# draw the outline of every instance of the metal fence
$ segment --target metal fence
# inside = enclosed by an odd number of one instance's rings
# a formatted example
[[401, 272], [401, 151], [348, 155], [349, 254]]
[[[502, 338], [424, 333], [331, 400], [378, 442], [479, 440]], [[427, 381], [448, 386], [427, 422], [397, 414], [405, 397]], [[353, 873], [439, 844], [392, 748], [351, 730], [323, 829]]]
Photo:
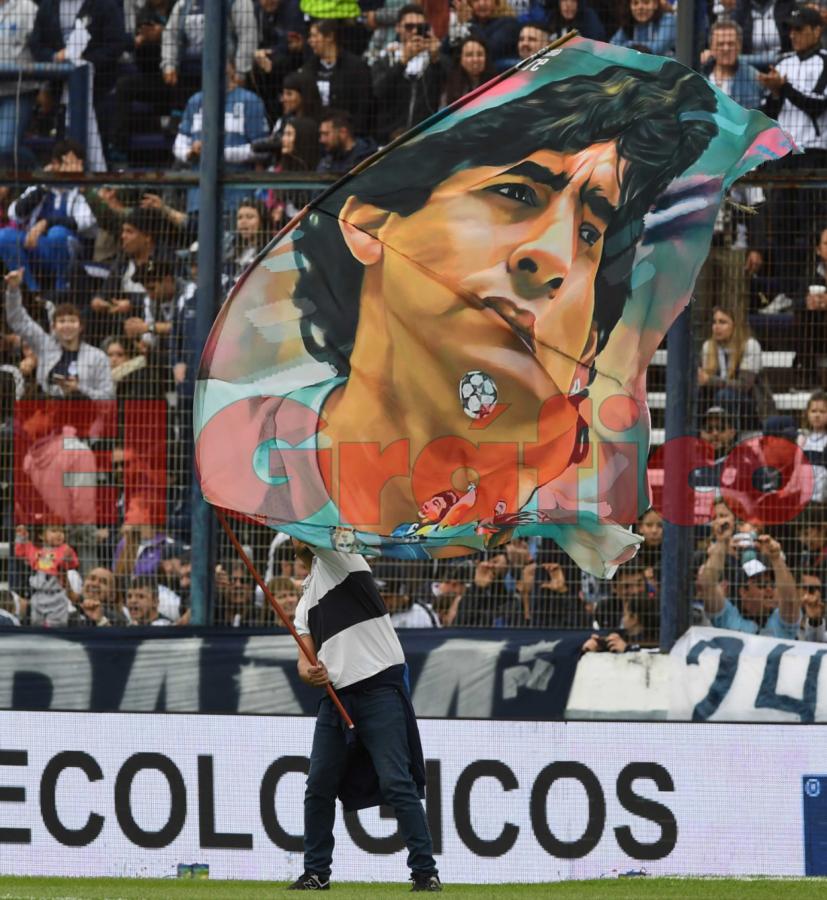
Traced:
[[[533, 52], [567, 27], [561, 11], [526, 3], [496, 8], [503, 44], [485, 46], [485, 10], [408, 11], [398, 18], [392, 6], [333, 23], [281, 16], [265, 2], [206, 0], [202, 24], [181, 20], [185, 7], [147, 5], [80, 46], [73, 34], [58, 35], [39, 19], [36, 40], [0, 61], [3, 184], [0, 188], [0, 261], [5, 272], [25, 270], [19, 292], [7, 287], [0, 362], [1, 442], [0, 620], [41, 625], [120, 623], [147, 619], [146, 594], [159, 585], [159, 621], [252, 625], [273, 621], [253, 584], [222, 538], [193, 484], [190, 404], [197, 360], [222, 296], [273, 233], [342, 171], [484, 78]], [[654, 358], [648, 383], [654, 435], [650, 466], [654, 507], [635, 527], [646, 537], [639, 560], [608, 585], [582, 573], [550, 543], [521, 539], [481, 559], [377, 566], [399, 624], [613, 628], [624, 622], [637, 641], [669, 645], [690, 621], [706, 621], [714, 611], [712, 593], [757, 610], [754, 620], [763, 628], [778, 597], [763, 583], [787, 577], [777, 564], [779, 544], [808, 620], [819, 621], [824, 611], [815, 601], [825, 555], [823, 410], [827, 244], [821, 240], [825, 151], [812, 145], [804, 155], [737, 184], [722, 211], [692, 309]], [[240, 522], [238, 530], [254, 561], [287, 605], [294, 604], [303, 573], [282, 537]], [[712, 81], [726, 82], [722, 36], [740, 34], [713, 29], [703, 41], [690, 4], [680, 3], [677, 56], [703, 65]], [[635, 35], [635, 27], [598, 3], [603, 38]], [[798, 125], [763, 82], [754, 99]], [[704, 582], [703, 565], [727, 543], [713, 582]], [[462, 55], [470, 40], [485, 51], [476, 62]], [[770, 56], [786, 49], [791, 35], [784, 33]], [[753, 54], [741, 63], [770, 68]]]

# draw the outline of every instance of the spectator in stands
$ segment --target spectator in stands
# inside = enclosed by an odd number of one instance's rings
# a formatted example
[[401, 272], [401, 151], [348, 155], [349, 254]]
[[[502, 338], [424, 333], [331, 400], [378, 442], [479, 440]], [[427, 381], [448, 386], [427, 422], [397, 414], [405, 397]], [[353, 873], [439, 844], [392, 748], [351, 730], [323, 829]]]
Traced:
[[824, 383], [823, 373], [819, 369], [819, 360], [824, 354], [827, 343], [827, 227], [820, 230], [816, 247], [816, 263], [814, 268], [809, 268], [802, 281], [806, 281], [806, 285], [802, 285], [796, 293], [793, 336], [796, 353], [795, 366], [800, 386], [807, 390]]
[[191, 572], [191, 549], [176, 542], [165, 547], [162, 558], [159, 571], [159, 592], [162, 590], [177, 598], [181, 614], [175, 624], [189, 624], [190, 612]]
[[[267, 584], [268, 590], [280, 606], [290, 622], [294, 622], [296, 609], [301, 596], [300, 592], [293, 583], [291, 579], [285, 576], [280, 576], [271, 579]], [[263, 616], [263, 623], [273, 625], [277, 627], [283, 627], [282, 621], [270, 606], [268, 601], [265, 601]]]
[[48, 627], [65, 627], [68, 622], [71, 605], [67, 592], [67, 578], [69, 571], [78, 569], [79, 563], [76, 552], [65, 540], [65, 532], [62, 524], [51, 523], [42, 526], [41, 543], [37, 545], [30, 540], [26, 525], [17, 525], [14, 550], [15, 557], [25, 560], [34, 573], [29, 580], [32, 593], [30, 599], [30, 620], [32, 625]]
[[625, 0], [621, 20], [621, 26], [610, 39], [612, 44], [627, 47], [643, 47], [653, 54], [662, 55], [672, 55], [675, 49], [676, 33], [676, 18], [674, 14], [665, 10], [658, 0]]
[[169, 626], [174, 623], [159, 611], [159, 596], [157, 579], [149, 576], [136, 576], [131, 579], [127, 592], [127, 600], [126, 605], [129, 617], [129, 625], [136, 626]]
[[3, 588], [0, 591], [0, 629], [12, 627], [21, 627], [21, 622], [25, 617], [27, 611], [28, 605], [27, 601], [19, 596], [16, 592]]
[[762, 374], [762, 353], [760, 344], [751, 334], [744, 315], [716, 305], [713, 311], [710, 337], [704, 341], [701, 352], [701, 363], [697, 377], [701, 404], [712, 404], [725, 408], [738, 430], [755, 428], [757, 423], [775, 412], [773, 397]]
[[104, 627], [114, 625], [126, 624], [117, 600], [114, 572], [104, 567], [96, 567], [87, 573], [80, 592], [70, 594], [75, 610], [68, 624], [74, 626]]
[[145, 354], [133, 352], [133, 343], [116, 336], [109, 336], [102, 342], [102, 348], [110, 361], [112, 378], [118, 400], [129, 399], [145, 399], [152, 396], [147, 377], [147, 360]]
[[[175, 389], [178, 397], [177, 412], [182, 433], [189, 443], [192, 437], [191, 419], [196, 370], [199, 357], [200, 349], [197, 345], [195, 332], [197, 304], [197, 270], [190, 279], [183, 281], [178, 297], [170, 342], [170, 363], [172, 367]], [[189, 459], [189, 453], [184, 457]]]
[[366, 48], [369, 38], [369, 29], [363, 24], [362, 7], [375, 7], [377, 0], [370, 0], [362, 4], [355, 0], [302, 0], [301, 8], [306, 20], [312, 23], [319, 21], [328, 21], [336, 27], [338, 39], [341, 47], [356, 55], [361, 55]]
[[351, 117], [346, 111], [331, 111], [322, 118], [319, 131], [319, 140], [324, 152], [316, 171], [325, 174], [341, 175], [350, 171], [353, 167], [376, 151], [375, 141], [371, 138], [355, 137]]
[[285, 125], [281, 138], [281, 154], [273, 172], [315, 172], [319, 162], [319, 126], [315, 119], [304, 116], [296, 116]]
[[269, 136], [262, 141], [256, 143], [254, 148], [257, 153], [279, 153], [281, 146], [281, 140], [285, 127], [291, 120], [299, 118], [309, 118], [318, 122], [322, 116], [321, 101], [315, 80], [307, 73], [299, 72], [292, 72], [285, 77], [280, 96], [280, 112]]
[[[705, 321], [714, 306], [727, 304], [740, 314], [746, 314], [749, 297], [749, 277], [758, 273], [763, 264], [764, 216], [743, 214], [742, 208], [755, 206], [763, 196], [759, 189], [736, 186], [728, 194], [716, 217], [709, 255], [697, 281], [695, 293], [700, 302], [700, 318]], [[746, 108], [759, 108], [764, 95], [756, 69], [739, 58], [742, 42], [742, 31], [734, 21], [720, 20], [713, 24], [710, 33], [710, 47], [701, 53], [702, 69], [707, 78], [724, 93]]]
[[442, 580], [432, 585], [432, 605], [440, 620], [442, 627], [449, 627], [455, 623], [464, 594], [470, 588], [473, 577], [474, 565], [472, 560], [464, 560], [452, 564], [444, 570]]
[[131, 49], [125, 30], [123, 5], [115, 0], [40, 0], [32, 43], [33, 51], [38, 59], [45, 59], [48, 52], [52, 52], [54, 61], [78, 63], [82, 60], [94, 66], [93, 99], [98, 125], [105, 127], [110, 118], [105, 101], [115, 85], [118, 63], [123, 53]]
[[575, 566], [566, 563], [563, 553], [545, 541], [537, 552], [536, 565], [533, 575], [533, 584], [530, 626], [542, 628], [589, 628], [592, 620], [582, 599], [579, 580], [579, 573]]
[[737, 0], [734, 13], [734, 18], [743, 31], [743, 53], [742, 60], [764, 71], [776, 62], [780, 53], [790, 50], [788, 18], [795, 5], [795, 0], [741, 0]]
[[606, 33], [598, 15], [588, 4], [585, 0], [558, 0], [551, 4], [547, 25], [551, 40], [555, 40], [572, 31], [576, 31], [585, 38], [602, 41], [606, 40]]
[[536, 565], [533, 557], [536, 550], [534, 544], [525, 538], [520, 537], [511, 539], [505, 546], [507, 565], [504, 580], [507, 590], [519, 598], [521, 606], [521, 615], [516, 616], [515, 625], [530, 625], [533, 584], [533, 576]]
[[372, 65], [373, 88], [377, 103], [377, 135], [380, 142], [385, 143], [394, 135], [406, 130], [438, 110], [444, 72], [440, 56], [440, 41], [433, 33], [426, 19], [423, 8], [417, 4], [406, 4], [399, 9], [397, 27], [398, 40], [389, 44]]
[[799, 575], [799, 595], [801, 606], [801, 622], [797, 639], [804, 641], [826, 643], [827, 639], [827, 629], [825, 625], [825, 602], [823, 594], [823, 581], [822, 570], [802, 570]]
[[[750, 482], [744, 485], [742, 505], [744, 517], [753, 522], [769, 524], [787, 522], [812, 501], [813, 482], [812, 471], [797, 444], [798, 429], [794, 418], [786, 415], [772, 415], [763, 422], [763, 437], [760, 441], [761, 460], [764, 466], [753, 473]], [[750, 477], [748, 472], [744, 472], [744, 480]]]
[[712, 453], [706, 465], [693, 471], [690, 477], [690, 483], [695, 488], [719, 489], [722, 483], [722, 476], [724, 464], [735, 445], [737, 433], [731, 418], [722, 406], [712, 406], [705, 411], [700, 429], [700, 437], [709, 447]]
[[[114, 121], [112, 132], [114, 148], [108, 153], [109, 164], [126, 163], [132, 134], [142, 125], [146, 130], [158, 131], [160, 127], [159, 117], [167, 115], [171, 109], [172, 100], [170, 88], [164, 79], [161, 70], [161, 48], [162, 36], [175, 0], [147, 0], [136, 12], [132, 53], [136, 71], [119, 77], [115, 86]], [[149, 109], [149, 115], [137, 116], [133, 104], [140, 104]]]
[[487, 627], [512, 625], [517, 618], [521, 617], [519, 599], [513, 594], [509, 594], [503, 578], [507, 567], [507, 560], [504, 552], [494, 551], [478, 560], [474, 568], [473, 581], [463, 594], [456, 619], [455, 624], [459, 626], [472, 627]]
[[[283, 533], [277, 533], [271, 542], [268, 551], [264, 577], [265, 581], [268, 585], [275, 579], [284, 585], [279, 579], [285, 579], [300, 596], [303, 581], [309, 573], [301, 556], [295, 554], [290, 537]], [[267, 602], [260, 588], [256, 587], [256, 604], [262, 607], [267, 607]], [[278, 624], [274, 619], [272, 624]]]
[[[719, 533], [709, 548], [707, 559], [699, 574], [698, 587], [706, 611], [714, 627], [793, 640], [797, 637], [800, 617], [800, 606], [795, 581], [785, 560], [780, 543], [767, 534], [759, 535], [757, 544], [761, 556], [769, 562], [771, 569], [759, 558], [749, 560], [743, 564], [739, 583], [726, 589], [720, 584], [729, 543], [725, 535]], [[738, 604], [732, 601], [733, 586], [737, 590]]]
[[364, 22], [366, 27], [371, 33], [367, 49], [364, 54], [364, 58], [371, 68], [385, 51], [389, 44], [398, 40], [398, 27], [399, 11], [408, 4], [407, 0], [389, 0], [377, 9], [368, 10], [363, 13]]
[[[741, 575], [741, 565], [748, 559], [757, 557], [756, 546], [757, 530], [748, 523], [737, 522], [735, 516], [723, 499], [717, 499], [713, 508], [713, 517], [709, 525], [710, 539], [694, 552], [693, 566], [697, 578], [703, 565], [705, 564], [711, 542], [721, 538], [727, 545], [727, 551], [724, 562], [723, 581], [725, 590], [734, 589]], [[746, 540], [749, 535], [750, 541]]]
[[312, 22], [309, 29], [308, 44], [312, 54], [301, 70], [315, 81], [323, 106], [327, 110], [342, 110], [348, 112], [352, 119], [354, 133], [361, 136], [369, 133], [372, 104], [372, 86], [370, 72], [364, 60], [340, 46], [340, 25], [330, 18]]
[[224, 262], [225, 270], [231, 282], [235, 282], [258, 255], [271, 238], [269, 226], [269, 213], [264, 203], [247, 196], [240, 203], [236, 212], [236, 226], [234, 231], [225, 234], [225, 245]]
[[[0, 164], [6, 169], [17, 169], [30, 170], [35, 168], [36, 162], [30, 151], [20, 144], [31, 117], [38, 85], [37, 81], [13, 79], [0, 81]], [[38, 6], [31, 0], [5, 0], [3, 5], [4, 25], [0, 47], [0, 63], [8, 66], [29, 64], [36, 61], [32, 52], [31, 41], [33, 34]]]
[[142, 399], [160, 399], [170, 390], [171, 361], [170, 356], [176, 317], [185, 291], [185, 284], [177, 278], [178, 262], [173, 254], [162, 248], [146, 263], [136, 269], [135, 279], [144, 286], [149, 303], [142, 316], [133, 316], [126, 319], [123, 326], [126, 339], [133, 342], [128, 349], [133, 358], [143, 354], [146, 364], [141, 370], [141, 381], [146, 392]]
[[803, 417], [802, 427], [799, 431], [797, 444], [804, 452], [813, 469], [813, 483], [812, 502], [823, 503], [827, 498], [827, 459], [824, 454], [827, 449], [827, 393], [820, 390], [810, 396]]
[[805, 507], [795, 521], [796, 540], [792, 544], [789, 554], [789, 565], [798, 570], [821, 571], [827, 563], [827, 511], [821, 503], [811, 503]]
[[517, 56], [517, 42], [520, 29], [519, 23], [505, 3], [494, 0], [469, 0], [469, 3], [456, 3], [454, 11], [454, 19], [448, 40], [451, 46], [444, 46], [446, 52], [458, 45], [462, 47], [467, 39], [472, 38], [487, 48], [487, 56], [490, 52], [491, 71], [501, 61], [505, 64]]
[[519, 60], [524, 60], [538, 52], [550, 43], [550, 36], [548, 30], [542, 24], [527, 24], [522, 26], [518, 35], [517, 52]]
[[487, 81], [494, 75], [486, 45], [476, 38], [470, 36], [462, 41], [448, 70], [445, 79], [445, 85], [441, 100], [441, 106], [449, 105]]
[[[203, 0], [178, 0], [173, 7], [162, 37], [161, 66], [164, 81], [173, 92], [173, 105], [177, 111], [183, 110], [188, 99], [200, 89], [205, 20]], [[252, 66], [258, 39], [253, 0], [232, 0], [229, 12], [227, 57], [241, 82], [245, 79]]]
[[709, 48], [700, 55], [704, 74], [716, 87], [741, 105], [749, 109], [756, 109], [760, 107], [764, 95], [764, 91], [759, 81], [757, 69], [741, 57], [743, 42], [743, 33], [741, 28], [736, 22], [729, 20], [719, 20], [711, 26], [709, 36]]
[[428, 601], [413, 597], [413, 589], [399, 564], [391, 563], [385, 566], [377, 565], [374, 573], [377, 586], [390, 616], [394, 628], [430, 628], [441, 627], [439, 616]]
[[18, 268], [5, 276], [5, 308], [8, 324], [16, 333], [29, 342], [37, 356], [37, 382], [44, 394], [53, 398], [104, 400], [115, 398], [109, 362], [102, 351], [81, 340], [82, 324], [79, 310], [73, 304], [60, 304], [54, 309], [53, 334], [47, 334], [25, 311], [20, 290], [24, 273]]
[[[97, 222], [78, 186], [64, 188], [43, 185], [29, 187], [9, 208], [10, 219], [14, 224], [0, 229], [0, 258], [7, 270], [23, 268], [26, 286], [33, 291], [45, 290], [68, 291], [70, 261], [80, 253], [82, 239], [93, 240]], [[83, 172], [85, 152], [78, 142], [71, 140], [57, 141], [52, 150], [49, 171], [67, 175], [79, 175]]]
[[246, 567], [240, 560], [233, 560], [217, 565], [215, 574], [217, 595], [216, 624], [232, 627], [259, 627], [262, 623], [263, 607], [257, 605], [253, 579]]
[[663, 535], [663, 518], [658, 510], [651, 508], [640, 517], [636, 530], [645, 540], [638, 550], [637, 559], [643, 569], [645, 578], [652, 592], [656, 594], [659, 592], [661, 558]]
[[152, 492], [141, 494], [136, 492], [131, 495], [121, 530], [121, 538], [116, 547], [112, 568], [117, 577], [142, 576], [151, 576], [157, 578], [161, 561], [167, 549], [174, 544], [173, 539], [166, 534], [163, 528], [163, 498]]
[[631, 595], [623, 601], [623, 609], [620, 628], [605, 635], [592, 634], [582, 646], [582, 652], [608, 652], [619, 653], [639, 651], [642, 646], [656, 646], [659, 640], [660, 624], [660, 606], [657, 597], [648, 593]]
[[177, 259], [169, 250], [162, 248], [148, 260], [136, 268], [135, 273], [136, 282], [142, 285], [150, 302], [148, 317], [144, 309], [144, 317], [133, 316], [124, 321], [124, 332], [127, 338], [138, 339], [155, 351], [166, 350], [173, 327], [174, 318], [179, 305], [179, 296], [184, 286], [177, 278], [178, 265]]
[[642, 567], [637, 559], [632, 559], [620, 567], [611, 582], [611, 592], [608, 598], [599, 601], [593, 611], [595, 627], [602, 630], [615, 631], [622, 628], [623, 611], [627, 604], [644, 604], [651, 593]]
[[[782, 57], [777, 66], [759, 77], [761, 84], [771, 93], [764, 110], [779, 122], [803, 153], [791, 155], [789, 160], [774, 162], [773, 168], [785, 171], [822, 168], [827, 162], [827, 96], [824, 92], [824, 85], [827, 80], [827, 51], [821, 49], [822, 21], [818, 11], [806, 6], [798, 6], [787, 17], [793, 52]], [[788, 184], [771, 192], [769, 200], [772, 223], [774, 273], [783, 293], [794, 296], [798, 287], [801, 261], [808, 256], [810, 235], [823, 195], [819, 192]]]
[[[280, 155], [278, 163], [271, 169], [276, 172], [315, 172], [318, 166], [320, 153], [319, 134], [319, 127], [315, 119], [303, 117], [292, 118], [285, 126], [280, 141]], [[264, 203], [268, 213], [269, 231], [276, 232], [286, 225], [311, 199], [307, 192], [287, 192], [269, 188], [264, 194]]]
[[[228, 171], [242, 171], [257, 160], [252, 144], [266, 136], [269, 130], [264, 106], [260, 97], [240, 86], [236, 70], [232, 62], [227, 62], [226, 74], [224, 160]], [[202, 145], [203, 111], [203, 93], [199, 91], [189, 99], [173, 147], [173, 153], [176, 159], [197, 169], [200, 163]], [[243, 189], [227, 189], [224, 196], [225, 206], [231, 209], [242, 199], [245, 193]], [[187, 196], [187, 212], [191, 213], [198, 208], [198, 188], [191, 188]]]
[[263, 98], [270, 121], [275, 121], [279, 114], [278, 98], [285, 76], [302, 65], [305, 46], [306, 25], [300, 8], [299, 0], [255, 0], [254, 9], [257, 26], [258, 42], [250, 75], [250, 87]]
[[110, 267], [109, 274], [90, 301], [90, 327], [98, 334], [109, 334], [121, 329], [128, 316], [139, 315], [147, 322], [154, 321], [152, 314], [152, 305], [145, 288], [137, 278], [138, 269], [146, 265], [154, 255], [164, 229], [165, 219], [157, 209], [139, 207], [133, 209], [125, 218], [120, 230], [121, 249]]

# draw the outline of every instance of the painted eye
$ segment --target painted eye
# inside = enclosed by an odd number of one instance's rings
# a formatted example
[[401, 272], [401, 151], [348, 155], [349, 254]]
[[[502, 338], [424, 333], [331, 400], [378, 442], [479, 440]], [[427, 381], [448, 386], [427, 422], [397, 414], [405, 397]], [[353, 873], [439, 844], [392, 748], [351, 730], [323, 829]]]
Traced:
[[593, 226], [588, 224], [583, 224], [579, 230], [579, 235], [582, 240], [590, 246], [594, 246], [600, 238], [601, 236], [600, 232]]
[[496, 193], [516, 202], [524, 204], [531, 207], [537, 207], [539, 204], [537, 195], [533, 188], [528, 185], [521, 183], [506, 183], [492, 186], [484, 190], [491, 192]]

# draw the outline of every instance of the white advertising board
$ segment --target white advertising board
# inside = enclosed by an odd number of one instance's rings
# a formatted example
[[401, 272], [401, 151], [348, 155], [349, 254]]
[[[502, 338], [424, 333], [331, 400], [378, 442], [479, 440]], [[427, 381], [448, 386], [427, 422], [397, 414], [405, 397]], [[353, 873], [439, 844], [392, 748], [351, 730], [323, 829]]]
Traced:
[[[590, 878], [641, 868], [652, 874], [825, 874], [827, 859], [819, 857], [827, 826], [827, 726], [586, 722], [561, 723], [423, 720], [420, 724], [429, 774], [427, 809], [444, 881], [482, 883]], [[314, 719], [302, 717], [0, 712], [0, 869], [1, 873], [164, 877], [174, 874], [177, 863], [207, 863], [212, 877], [284, 881], [301, 873], [302, 796]], [[395, 821], [374, 809], [337, 819], [334, 879], [405, 881], [407, 872]]]

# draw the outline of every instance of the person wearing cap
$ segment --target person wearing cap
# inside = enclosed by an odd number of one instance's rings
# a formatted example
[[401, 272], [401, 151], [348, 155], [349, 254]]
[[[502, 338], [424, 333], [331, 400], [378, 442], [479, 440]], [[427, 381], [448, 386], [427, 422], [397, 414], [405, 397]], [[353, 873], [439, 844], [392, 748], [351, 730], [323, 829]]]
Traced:
[[[759, 81], [771, 94], [763, 109], [770, 116], [776, 119], [803, 153], [794, 155], [787, 161], [778, 161], [771, 167], [784, 171], [822, 168], [827, 160], [827, 52], [821, 48], [822, 22], [820, 13], [810, 6], [798, 5], [790, 14], [787, 21], [793, 51], [781, 57], [777, 66], [759, 77]], [[798, 275], [807, 256], [813, 220], [813, 209], [823, 202], [823, 192], [815, 192], [787, 184], [769, 195], [769, 212], [774, 245], [773, 256], [776, 280], [783, 293], [792, 297], [800, 285]]]
[[820, 13], [810, 6], [798, 5], [787, 17], [792, 52], [782, 56], [776, 67], [771, 67], [769, 72], [760, 74], [759, 81], [772, 95], [764, 107], [768, 114], [777, 118], [779, 123], [793, 138], [798, 147], [805, 151], [821, 151], [817, 157], [808, 161], [806, 166], [799, 160], [793, 164], [799, 167], [813, 167], [822, 160], [825, 147], [825, 115], [827, 108], [825, 60], [827, 52], [821, 49], [822, 21]]
[[137, 279], [137, 269], [145, 266], [154, 255], [165, 228], [165, 218], [157, 209], [139, 207], [130, 211], [123, 221], [121, 228], [121, 249], [112, 264], [109, 274], [91, 300], [90, 307], [93, 314], [91, 320], [99, 336], [119, 331], [124, 321], [133, 314], [141, 314], [145, 321], [154, 321], [151, 302], [142, 283]]
[[795, 580], [785, 560], [780, 543], [767, 534], [759, 535], [756, 542], [758, 551], [770, 564], [769, 568], [761, 558], [750, 559], [742, 564], [737, 590], [737, 603], [732, 600], [733, 585], [724, 586], [722, 579], [725, 563], [732, 539], [727, 531], [713, 526], [714, 539], [709, 548], [707, 558], [699, 573], [697, 586], [705, 611], [714, 627], [779, 638], [792, 639], [797, 638], [800, 618], [798, 593]]

